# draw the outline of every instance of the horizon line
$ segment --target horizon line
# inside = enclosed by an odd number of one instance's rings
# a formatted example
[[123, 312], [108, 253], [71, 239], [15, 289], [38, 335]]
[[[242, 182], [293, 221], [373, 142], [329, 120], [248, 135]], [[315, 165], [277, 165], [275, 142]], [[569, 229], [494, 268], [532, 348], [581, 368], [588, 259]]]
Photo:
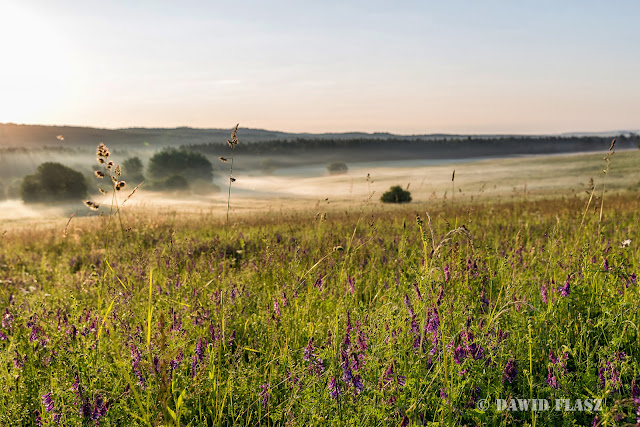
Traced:
[[[615, 134], [620, 135], [626, 133], [633, 134], [640, 133], [640, 129], [621, 129], [611, 130], [587, 131], [539, 132], [541, 133], [527, 132], [518, 133], [514, 132], [457, 133], [441, 132], [419, 133], [396, 133], [388, 131], [364, 131], [360, 130], [344, 131], [311, 132], [305, 131], [301, 132], [245, 127], [240, 126], [239, 129], [296, 135], [296, 134], [313, 135], [330, 135], [351, 134], [355, 133], [368, 135], [385, 134], [396, 136], [408, 137], [423, 136], [557, 136], [581, 134], [601, 135], [602, 134]], [[229, 128], [219, 127], [197, 127], [193, 126], [159, 127], [138, 126], [118, 127], [107, 127], [83, 125], [63, 124], [18, 123], [12, 122], [0, 122], [0, 125], [27, 126], [39, 127], [72, 128], [80, 128], [112, 131], [116, 131], [132, 129], [157, 130], [168, 130], [189, 129], [205, 131], [209, 130], [216, 131], [221, 131], [232, 130], [234, 126]]]

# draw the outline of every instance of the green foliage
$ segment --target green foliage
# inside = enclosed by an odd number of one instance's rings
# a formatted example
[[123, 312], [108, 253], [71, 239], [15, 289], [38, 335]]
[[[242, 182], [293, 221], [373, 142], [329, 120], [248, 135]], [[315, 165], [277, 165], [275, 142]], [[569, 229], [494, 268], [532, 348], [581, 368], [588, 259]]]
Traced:
[[34, 202], [74, 200], [79, 200], [87, 196], [87, 184], [83, 174], [59, 163], [47, 162], [39, 166], [35, 174], [25, 176], [22, 182], [21, 189], [21, 197], [26, 202]]
[[176, 174], [171, 175], [163, 178], [152, 182], [148, 189], [152, 190], [159, 191], [165, 190], [170, 191], [189, 190], [189, 184], [187, 180], [182, 175]]
[[348, 166], [343, 162], [333, 162], [327, 166], [329, 173], [333, 175], [346, 173], [348, 170]]
[[158, 181], [172, 175], [180, 175], [190, 182], [196, 179], [202, 179], [210, 181], [213, 179], [213, 167], [211, 163], [203, 154], [184, 149], [167, 148], [157, 153], [151, 157], [148, 167], [148, 174], [151, 179]]
[[122, 164], [122, 174], [123, 178], [133, 183], [136, 185], [145, 180], [144, 173], [144, 167], [142, 162], [139, 157], [133, 157], [125, 160]]
[[392, 186], [389, 191], [385, 192], [381, 197], [381, 201], [385, 203], [406, 203], [411, 202], [412, 198], [410, 192], [407, 190], [402, 189], [402, 187], [398, 186]]
[[[583, 226], [579, 225], [585, 198], [527, 202], [488, 202], [465, 206], [430, 206], [431, 220], [415, 224], [418, 207], [400, 206], [362, 213], [363, 222], [350, 213], [329, 212], [326, 219], [311, 220], [316, 212], [249, 216], [226, 237], [220, 220], [190, 214], [131, 218], [131, 230], [105, 252], [103, 217], [77, 223], [68, 236], [46, 229], [11, 229], [3, 235], [0, 255], [2, 316], [0, 347], [0, 425], [36, 425], [36, 411], [49, 426], [57, 415], [60, 425], [400, 425], [405, 421], [411, 425], [592, 425], [595, 415], [603, 425], [633, 425], [637, 419], [632, 387], [640, 381], [639, 310], [640, 246], [636, 243], [640, 221], [636, 196], [611, 196], [599, 231], [598, 215], [589, 213]], [[549, 400], [550, 411], [497, 411], [496, 399], [531, 398]], [[555, 410], [555, 399], [602, 399], [601, 412]], [[329, 394], [332, 381], [340, 389], [335, 399]], [[477, 407], [479, 399], [489, 399], [486, 412]], [[50, 392], [51, 412], [43, 403]]]

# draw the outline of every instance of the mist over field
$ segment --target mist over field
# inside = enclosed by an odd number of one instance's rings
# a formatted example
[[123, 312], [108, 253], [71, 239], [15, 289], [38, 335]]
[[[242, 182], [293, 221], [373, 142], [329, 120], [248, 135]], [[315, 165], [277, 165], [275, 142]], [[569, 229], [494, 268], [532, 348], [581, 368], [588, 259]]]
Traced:
[[[380, 195], [393, 185], [407, 186], [416, 202], [451, 197], [450, 175], [454, 169], [458, 172], [453, 190], [460, 201], [493, 194], [501, 196], [519, 192], [542, 195], [551, 191], [567, 194], [580, 191], [597, 169], [598, 154], [588, 155], [589, 151], [606, 152], [611, 139], [610, 135], [518, 136], [489, 136], [426, 135], [413, 137], [385, 134], [291, 134], [239, 128], [239, 142], [235, 151], [233, 195], [233, 208], [238, 210], [308, 206], [310, 202], [320, 205], [356, 205], [364, 200], [379, 204]], [[5, 199], [2, 220], [53, 216], [86, 215], [80, 200], [75, 203], [49, 201], [35, 205], [20, 202], [22, 180], [45, 162], [59, 163], [80, 173], [86, 178], [89, 199], [109, 203], [98, 191], [100, 182], [95, 179], [95, 146], [104, 139], [117, 164], [132, 158], [140, 159], [143, 174], [155, 154], [172, 147], [197, 153], [207, 158], [213, 166], [213, 178], [206, 187], [195, 185], [177, 190], [163, 191], [148, 178], [128, 205], [154, 208], [222, 210], [226, 205], [230, 163], [221, 163], [218, 158], [231, 156], [227, 141], [230, 131], [181, 128], [175, 129], [133, 129], [117, 130], [0, 124], [0, 197]], [[625, 161], [612, 172], [611, 189], [631, 188], [639, 180], [631, 162]], [[617, 133], [618, 163], [625, 156], [635, 156], [639, 138], [632, 132]], [[348, 169], [339, 174], [329, 173], [328, 166], [334, 162], [344, 163]], [[129, 191], [141, 182], [130, 181], [125, 167], [122, 179], [129, 180]]]

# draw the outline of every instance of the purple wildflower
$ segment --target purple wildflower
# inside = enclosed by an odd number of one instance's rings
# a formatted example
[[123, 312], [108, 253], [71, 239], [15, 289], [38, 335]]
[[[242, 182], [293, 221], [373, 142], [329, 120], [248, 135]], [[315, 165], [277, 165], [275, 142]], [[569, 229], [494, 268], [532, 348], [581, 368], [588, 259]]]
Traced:
[[27, 356], [25, 353], [25, 358], [23, 359], [18, 352], [14, 350], [16, 354], [16, 356], [13, 360], [14, 365], [16, 369], [22, 369], [22, 368], [24, 365], [25, 360]]
[[202, 361], [204, 357], [204, 351], [203, 340], [201, 337], [196, 344], [195, 349], [195, 353], [199, 361]]
[[193, 356], [191, 366], [191, 374], [192, 378], [196, 376], [195, 375], [197, 368], [199, 359], [198, 358], [197, 354]]
[[442, 287], [440, 287], [440, 290], [436, 304], [439, 307], [441, 304], [443, 300], [444, 296], [444, 288]]
[[30, 342], [33, 342], [38, 340], [38, 336], [39, 330], [38, 326], [34, 324], [31, 331], [30, 338], [29, 337]]
[[540, 288], [541, 297], [544, 304], [548, 303], [548, 295], [547, 288], [545, 284], [542, 284]]
[[41, 396], [44, 408], [45, 407], [46, 412], [52, 412], [54, 408], [54, 404], [52, 398], [51, 399], [51, 394], [50, 392]]
[[518, 373], [516, 361], [512, 359], [510, 359], [507, 363], [503, 371], [503, 382], [508, 381], [509, 383], [513, 383]]
[[549, 353], [549, 359], [554, 365], [558, 362], [558, 358], [554, 355], [553, 351], [550, 348]]
[[274, 314], [276, 318], [279, 318], [281, 315], [281, 313], [277, 299], [274, 298]]
[[479, 360], [483, 358], [484, 358], [484, 351], [483, 347], [480, 346], [475, 343], [469, 343], [467, 347], [467, 351], [475, 360]]
[[605, 258], [604, 257], [603, 268], [604, 272], [607, 272], [609, 269], [609, 264], [607, 259]]
[[96, 423], [97, 424], [97, 421], [105, 415], [106, 415], [108, 408], [108, 402], [104, 401], [104, 400], [101, 395], [97, 394], [95, 400], [95, 404], [94, 409], [92, 414], [92, 418]]
[[408, 311], [411, 318], [415, 318], [415, 313], [413, 309], [412, 305], [409, 298], [407, 294], [405, 294], [404, 297], [405, 306], [406, 306]]
[[332, 377], [332, 378], [328, 387], [330, 396], [335, 400], [337, 401], [340, 394], [340, 388], [336, 381], [336, 377]]
[[305, 347], [303, 356], [303, 360], [308, 361], [309, 361], [315, 356], [314, 351], [315, 349], [313, 343], [313, 337], [310, 337], [307, 346]]
[[448, 265], [445, 265], [443, 271], [444, 269], [444, 278], [445, 282], [449, 282], [450, 276], [450, 269]]
[[344, 350], [341, 355], [342, 360], [343, 378], [343, 379], [347, 384], [351, 381], [352, 377], [352, 372], [349, 363], [349, 359], [348, 355]]
[[440, 321], [438, 313], [437, 308], [434, 307], [433, 310], [429, 310], [428, 313], [428, 321], [426, 325], [425, 330], [426, 332], [433, 333], [437, 332], [438, 329], [440, 325]]
[[260, 386], [261, 389], [260, 396], [262, 396], [262, 404], [263, 408], [267, 408], [270, 397], [270, 393], [269, 390], [270, 385], [269, 383], [265, 383], [261, 385]]
[[348, 282], [349, 292], [352, 294], [356, 293], [355, 292], [355, 285], [354, 278], [350, 276], [348, 276]]
[[398, 375], [397, 374], [396, 380], [397, 378], [397, 382], [400, 387], [404, 387], [406, 383], [406, 376]]
[[368, 346], [366, 342], [366, 338], [360, 324], [356, 321], [356, 326], [358, 334], [357, 341], [358, 346], [360, 350], [360, 351], [364, 352], [367, 350]]
[[556, 389], [560, 389], [559, 388], [556, 377], [553, 375], [552, 374], [552, 369], [550, 368], [548, 368], [548, 372], [547, 383], [552, 387]]
[[364, 387], [360, 374], [353, 376], [352, 381], [352, 383], [355, 389], [355, 392], [356, 394], [362, 392], [362, 391], [364, 388]]
[[288, 301], [287, 296], [285, 292], [286, 291], [282, 291], [282, 303], [283, 307], [287, 307], [288, 305]]
[[565, 283], [564, 286], [561, 287], [557, 290], [560, 292], [561, 296], [565, 297], [570, 295], [570, 275], [567, 275], [567, 278]]
[[460, 364], [463, 362], [467, 355], [466, 350], [460, 345], [459, 344], [455, 350], [454, 350], [453, 354], [453, 358], [455, 362], [455, 363]]
[[419, 289], [419, 287], [417, 282], [414, 282], [413, 285], [415, 291], [417, 296], [418, 300], [423, 301], [423, 299]]

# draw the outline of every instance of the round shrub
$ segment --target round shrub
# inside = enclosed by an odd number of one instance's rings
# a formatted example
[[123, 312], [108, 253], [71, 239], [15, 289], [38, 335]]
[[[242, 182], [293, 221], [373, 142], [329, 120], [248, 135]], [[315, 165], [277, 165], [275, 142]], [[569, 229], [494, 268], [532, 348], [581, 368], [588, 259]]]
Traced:
[[83, 174], [59, 163], [47, 162], [40, 165], [37, 169], [35, 174], [25, 176], [21, 184], [20, 193], [23, 200], [28, 203], [35, 202], [40, 202], [78, 200], [85, 198], [87, 194], [87, 184]]
[[389, 191], [385, 192], [381, 197], [381, 201], [385, 203], [406, 203], [411, 202], [412, 198], [410, 192], [407, 190], [402, 189], [402, 187], [398, 186], [392, 186]]
[[333, 162], [326, 167], [331, 175], [342, 174], [346, 173], [348, 170], [346, 163], [342, 162]]
[[148, 174], [152, 180], [158, 181], [175, 174], [180, 175], [189, 182], [199, 179], [203, 179], [209, 181], [213, 180], [213, 165], [203, 154], [196, 152], [183, 149], [167, 148], [157, 153], [150, 159], [148, 167]]

